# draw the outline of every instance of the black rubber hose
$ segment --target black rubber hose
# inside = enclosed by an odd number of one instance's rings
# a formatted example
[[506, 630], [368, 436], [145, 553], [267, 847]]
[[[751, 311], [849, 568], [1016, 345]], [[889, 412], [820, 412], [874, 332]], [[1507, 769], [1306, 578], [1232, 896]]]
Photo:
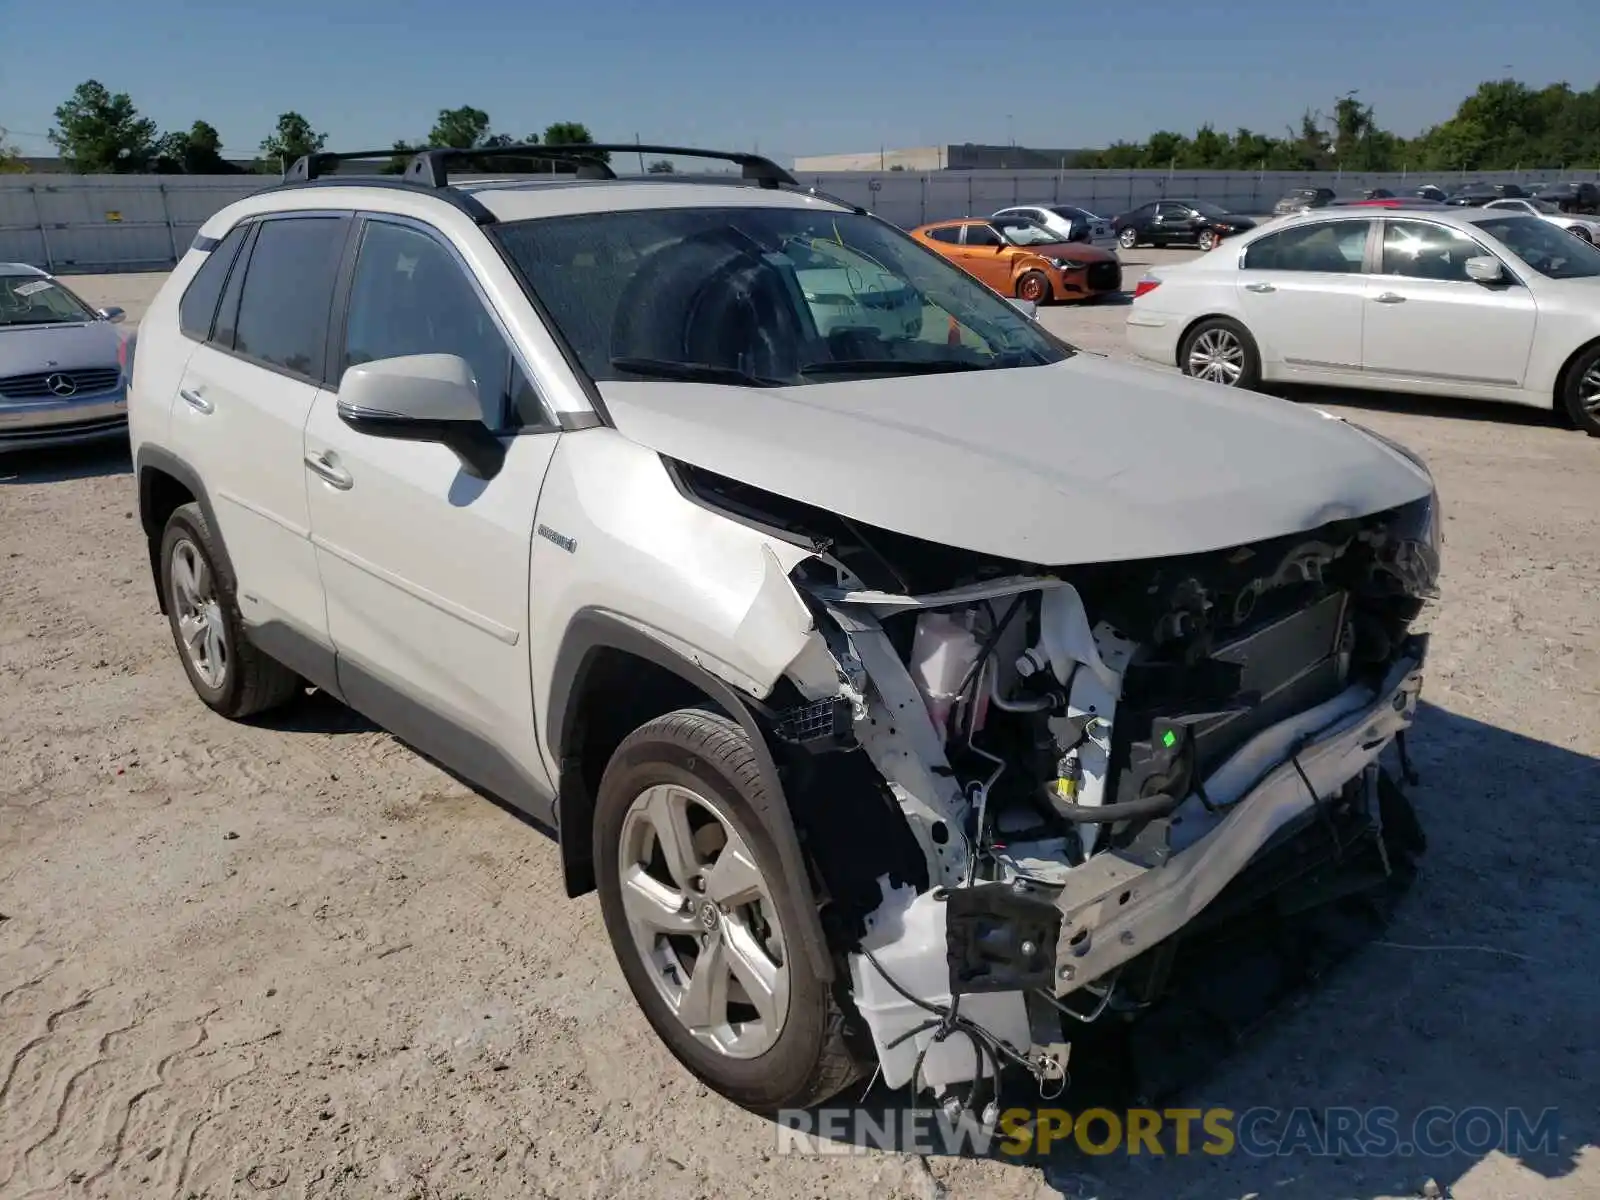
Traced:
[[1067, 821], [1076, 824], [1109, 824], [1130, 820], [1163, 816], [1177, 808], [1182, 801], [1165, 793], [1155, 793], [1137, 799], [1099, 806], [1063, 805], [1052, 802], [1053, 811]]

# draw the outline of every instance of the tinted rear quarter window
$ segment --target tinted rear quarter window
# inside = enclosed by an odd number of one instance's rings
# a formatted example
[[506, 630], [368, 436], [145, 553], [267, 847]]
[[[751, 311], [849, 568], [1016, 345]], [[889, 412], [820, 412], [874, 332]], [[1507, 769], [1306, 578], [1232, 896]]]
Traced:
[[932, 240], [953, 244], [959, 242], [959, 227], [950, 226], [937, 228], [930, 230], [928, 235]]
[[233, 260], [250, 226], [235, 226], [213, 249], [202, 264], [182, 296], [179, 306], [179, 323], [182, 334], [204, 342], [210, 335], [219, 300]]
[[240, 293], [234, 348], [239, 353], [294, 374], [320, 380], [323, 373], [330, 306], [348, 222], [340, 217], [271, 218], [261, 224]]

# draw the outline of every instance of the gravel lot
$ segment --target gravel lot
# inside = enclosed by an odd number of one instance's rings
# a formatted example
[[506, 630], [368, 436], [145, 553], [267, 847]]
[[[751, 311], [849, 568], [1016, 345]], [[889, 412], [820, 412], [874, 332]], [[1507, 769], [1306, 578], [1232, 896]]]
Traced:
[[[1435, 610], [1432, 668], [1413, 748], [1424, 785], [1414, 794], [1432, 840], [1422, 876], [1393, 930], [1252, 1040], [1192, 1097], [1195, 1105], [1392, 1106], [1406, 1119], [1428, 1106], [1559, 1109], [1563, 1139], [1558, 1157], [1231, 1158], [1055, 1155], [1042, 1169], [961, 1158], [780, 1156], [774, 1127], [707, 1094], [657, 1044], [616, 971], [594, 898], [565, 900], [554, 844], [340, 707], [315, 697], [271, 723], [235, 726], [211, 715], [192, 696], [154, 602], [126, 456], [73, 452], [0, 465], [0, 1196], [602, 1197], [1243, 1197], [1321, 1200], [1415, 1195], [1429, 1176], [1456, 1197], [1593, 1197], [1600, 1193], [1600, 1021], [1600, 605], [1600, 443], [1555, 428], [1540, 414], [1486, 405], [1320, 394], [1315, 401], [1410, 443], [1430, 460], [1448, 512], [1444, 597]], [[1121, 353], [1122, 306], [1047, 309], [1043, 320], [1088, 349]], [[77, 277], [85, 297], [141, 314], [160, 276]], [[1144, 264], [1177, 252], [1126, 255], [1129, 286]]]

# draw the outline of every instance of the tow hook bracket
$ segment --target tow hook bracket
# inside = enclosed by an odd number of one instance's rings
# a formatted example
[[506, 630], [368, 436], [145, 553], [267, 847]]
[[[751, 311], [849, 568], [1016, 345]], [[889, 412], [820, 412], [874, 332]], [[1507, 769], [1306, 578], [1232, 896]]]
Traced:
[[1051, 992], [1054, 982], [1056, 948], [1060, 933], [1061, 915], [1052, 898], [1018, 880], [1015, 884], [991, 883], [951, 889], [947, 896], [946, 925], [947, 956], [952, 994], [1023, 991], [1038, 988]]

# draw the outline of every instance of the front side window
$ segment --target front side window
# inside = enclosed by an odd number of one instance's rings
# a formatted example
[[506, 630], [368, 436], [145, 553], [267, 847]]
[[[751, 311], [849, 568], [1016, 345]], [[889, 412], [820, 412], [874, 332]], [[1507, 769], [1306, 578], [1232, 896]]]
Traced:
[[1510, 213], [1474, 222], [1476, 226], [1508, 248], [1515, 257], [1539, 274], [1556, 279], [1594, 278], [1600, 275], [1600, 250], [1563, 228], [1539, 218]]
[[1471, 282], [1464, 265], [1467, 260], [1485, 253], [1475, 241], [1451, 228], [1422, 222], [1387, 221], [1385, 229], [1382, 252], [1381, 274], [1438, 281]]
[[982, 247], [989, 246], [998, 246], [1003, 244], [1001, 236], [996, 229], [986, 224], [970, 224], [965, 227], [965, 235], [964, 240], [966, 245]]
[[1363, 220], [1316, 222], [1256, 239], [1244, 251], [1243, 268], [1247, 270], [1264, 270], [1352, 274], [1361, 272], [1371, 223]]
[[242, 355], [295, 374], [319, 381], [323, 372], [327, 328], [335, 279], [347, 230], [345, 219], [321, 216], [271, 219], [261, 223], [240, 292], [233, 348]]
[[848, 378], [1032, 366], [1061, 361], [1074, 351], [958, 267], [899, 231], [868, 215], [797, 207], [697, 207], [590, 213], [505, 223], [490, 229], [584, 369], [596, 381], [671, 379], [757, 386], [826, 384]]
[[457, 259], [439, 241], [419, 230], [375, 220], [364, 231], [352, 281], [338, 372], [374, 360], [420, 354], [451, 354], [463, 358], [470, 366], [479, 391], [486, 425], [498, 429], [505, 423], [512, 362], [509, 345]]
[[179, 306], [179, 325], [182, 333], [198, 341], [206, 341], [210, 336], [219, 300], [232, 262], [251, 227], [247, 224], [234, 227], [209, 253], [182, 296]]

